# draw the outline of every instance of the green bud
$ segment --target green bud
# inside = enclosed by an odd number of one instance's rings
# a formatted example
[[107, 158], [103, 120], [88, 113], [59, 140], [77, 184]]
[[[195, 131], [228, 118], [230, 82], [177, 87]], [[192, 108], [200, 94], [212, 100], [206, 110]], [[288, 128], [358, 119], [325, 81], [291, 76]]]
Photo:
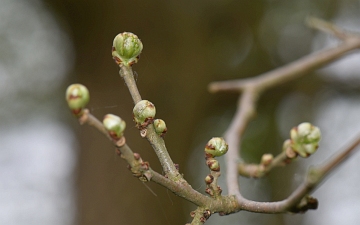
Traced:
[[305, 122], [306, 123], [302, 123], [292, 129], [291, 130], [290, 134], [291, 138], [294, 142], [304, 144], [317, 143], [320, 141], [321, 137], [321, 133], [319, 128], [309, 123]]
[[218, 157], [224, 155], [228, 150], [228, 145], [223, 138], [217, 137], [213, 137], [215, 138], [210, 139], [206, 146], [205, 147], [205, 152], [213, 157]]
[[135, 34], [128, 32], [124, 32], [119, 34], [114, 38], [112, 50], [112, 54], [113, 58], [118, 65], [124, 64], [122, 65], [130, 66], [137, 62], [140, 56], [141, 50], [142, 52], [143, 46], [141, 41]]
[[66, 93], [66, 100], [68, 104], [69, 107], [75, 115], [80, 115], [80, 112], [81, 114], [83, 108], [87, 105], [90, 99], [89, 91], [88, 90], [84, 85], [80, 84], [72, 84], [67, 88]]
[[135, 106], [133, 110], [134, 120], [137, 126], [137, 127], [141, 129], [146, 127], [147, 125], [152, 123], [156, 113], [156, 109], [154, 105], [154, 104], [147, 100], [140, 100]]
[[155, 119], [153, 123], [154, 123], [155, 130], [157, 134], [158, 134], [162, 137], [166, 134], [167, 130], [167, 128], [165, 122], [161, 119]]
[[111, 114], [106, 114], [108, 115], [105, 115], [103, 120], [103, 124], [106, 130], [109, 132], [110, 136], [114, 137], [115, 138], [121, 138], [126, 127], [126, 123], [119, 117], [115, 115]]
[[309, 123], [302, 123], [292, 129], [291, 128], [290, 134], [292, 143], [291, 146], [292, 150], [294, 151], [302, 157], [307, 157], [314, 153], [318, 149], [318, 145], [321, 138], [321, 133], [319, 128]]

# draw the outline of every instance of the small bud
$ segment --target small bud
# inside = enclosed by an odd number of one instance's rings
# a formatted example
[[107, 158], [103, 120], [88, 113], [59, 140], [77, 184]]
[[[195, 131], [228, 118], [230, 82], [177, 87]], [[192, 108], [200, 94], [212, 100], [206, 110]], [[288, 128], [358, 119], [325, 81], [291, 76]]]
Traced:
[[162, 137], [166, 134], [167, 130], [167, 128], [165, 122], [161, 119], [155, 119], [154, 121], [154, 125], [156, 133], [160, 135]]
[[211, 215], [211, 211], [207, 209], [203, 212], [203, 215], [205, 219], [209, 219], [209, 218]]
[[217, 137], [213, 137], [215, 138], [210, 139], [206, 146], [205, 147], [205, 152], [213, 157], [216, 157], [224, 155], [228, 150], [228, 145], [223, 138]]
[[213, 176], [209, 174], [209, 176], [208, 174], [205, 178], [205, 183], [207, 184], [211, 184], [213, 182], [214, 178]]
[[273, 159], [274, 158], [272, 154], [264, 154], [261, 159], [261, 163], [263, 166], [267, 166], [270, 165]]
[[205, 194], [206, 193], [211, 196], [213, 196], [213, 194], [214, 194], [212, 189], [208, 188], [206, 188], [205, 190]]
[[292, 141], [291, 146], [292, 150], [299, 154], [302, 157], [307, 157], [314, 153], [317, 150], [319, 142], [321, 138], [321, 133], [319, 128], [309, 123], [302, 123], [296, 127], [292, 128], [290, 132], [291, 140]]
[[90, 99], [89, 91], [88, 90], [84, 85], [80, 84], [72, 84], [67, 88], [66, 93], [66, 99], [69, 107], [75, 115], [80, 115], [82, 111], [82, 110], [88, 103]]
[[143, 47], [141, 40], [134, 34], [129, 32], [124, 32], [119, 34], [114, 38], [112, 50], [112, 54], [113, 58], [118, 65], [124, 64], [122, 65], [130, 66], [137, 62], [138, 60]]
[[147, 125], [152, 123], [155, 116], [156, 112], [155, 106], [150, 101], [146, 100], [140, 100], [135, 106], [133, 110], [134, 120], [138, 128], [141, 129], [145, 128]]
[[210, 169], [210, 170], [215, 171], [220, 171], [220, 166], [218, 161], [213, 158], [212, 158], [210, 159], [209, 159], [206, 161], [207, 165]]
[[106, 130], [109, 132], [110, 136], [114, 137], [115, 138], [119, 138], [123, 136], [123, 133], [126, 127], [126, 123], [119, 117], [115, 115], [111, 114], [106, 114], [108, 115], [105, 115], [103, 120], [103, 124]]

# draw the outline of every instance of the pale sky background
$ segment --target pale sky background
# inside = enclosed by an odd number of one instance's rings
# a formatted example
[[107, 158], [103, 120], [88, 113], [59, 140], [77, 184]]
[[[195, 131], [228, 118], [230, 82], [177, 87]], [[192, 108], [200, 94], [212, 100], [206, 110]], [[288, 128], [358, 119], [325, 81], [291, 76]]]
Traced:
[[0, 224], [5, 225], [68, 225], [73, 223], [75, 214], [74, 182], [73, 175], [76, 160], [74, 132], [60, 120], [66, 109], [61, 110], [59, 106], [63, 104], [64, 96], [62, 88], [66, 74], [72, 66], [72, 47], [68, 39], [54, 19], [52, 14], [38, 0], [0, 0], [0, 135]]

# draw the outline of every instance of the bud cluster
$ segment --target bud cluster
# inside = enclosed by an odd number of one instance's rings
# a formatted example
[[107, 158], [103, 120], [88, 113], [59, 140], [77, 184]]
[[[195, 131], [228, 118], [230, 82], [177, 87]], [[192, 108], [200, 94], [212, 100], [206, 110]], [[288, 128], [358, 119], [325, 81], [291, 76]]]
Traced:
[[142, 135], [143, 137], [146, 135], [146, 127], [150, 124], [154, 124], [155, 131], [160, 137], [164, 137], [167, 131], [167, 129], [165, 121], [161, 119], [156, 119], [154, 120], [156, 113], [156, 109], [154, 105], [154, 104], [147, 100], [141, 100], [134, 106], [133, 111], [133, 117], [136, 124], [136, 127], [142, 131], [145, 131]]
[[318, 148], [320, 139], [321, 139], [321, 133], [319, 128], [309, 123], [305, 122], [298, 125], [298, 126], [291, 129], [290, 134], [291, 139], [284, 142], [284, 144], [283, 148], [286, 152], [286, 153], [289, 158], [293, 158], [299, 155], [302, 157], [308, 157], [312, 154], [315, 153]]
[[205, 178], [205, 182], [207, 186], [205, 192], [211, 196], [215, 198], [219, 197], [221, 195], [222, 189], [217, 184], [217, 180], [220, 175], [220, 167], [219, 162], [214, 158], [224, 155], [228, 150], [228, 145], [223, 138], [219, 137], [215, 137], [211, 139], [210, 139], [206, 145], [204, 151], [205, 149], [205, 154], [206, 164], [209, 168], [211, 174], [207, 175]]

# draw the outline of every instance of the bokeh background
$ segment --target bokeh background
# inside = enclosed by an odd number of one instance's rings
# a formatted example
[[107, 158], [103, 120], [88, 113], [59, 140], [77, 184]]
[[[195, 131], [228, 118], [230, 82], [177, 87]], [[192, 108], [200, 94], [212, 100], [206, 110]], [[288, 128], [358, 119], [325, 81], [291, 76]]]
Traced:
[[[189, 214], [195, 207], [161, 187], [151, 183], [145, 185], [133, 178], [123, 161], [115, 156], [113, 147], [105, 137], [91, 127], [79, 125], [67, 109], [63, 94], [70, 83], [82, 83], [89, 88], [91, 96], [90, 111], [100, 119], [107, 113], [117, 114], [127, 121], [126, 139], [129, 145], [161, 173], [161, 168], [149, 144], [139, 137], [139, 132], [132, 124], [132, 100], [111, 57], [112, 40], [118, 32], [129, 31], [138, 35], [143, 42], [144, 48], [140, 61], [134, 66], [137, 76], [137, 83], [143, 98], [151, 101], [157, 106], [157, 117], [165, 120], [169, 130], [165, 138], [170, 154], [192, 186], [201, 192], [206, 188], [202, 181], [207, 173], [203, 158], [203, 147], [209, 138], [222, 135], [229, 123], [236, 107], [237, 94], [209, 94], [206, 86], [212, 81], [252, 77], [281, 66], [320, 49], [338, 45], [337, 39], [307, 28], [304, 24], [305, 17], [312, 15], [331, 21], [349, 30], [360, 32], [360, 0], [291, 0], [237, 1], [231, 0], [185, 1], [45, 0], [0, 0], [0, 221], [2, 225], [47, 225], [184, 224], [191, 221]], [[244, 138], [242, 154], [247, 162], [258, 162], [263, 153], [278, 153], [291, 128], [301, 122], [309, 121], [322, 128], [323, 138], [319, 151], [307, 160], [300, 159], [285, 169], [277, 169], [263, 180], [241, 179], [244, 196], [255, 200], [268, 201], [284, 199], [301, 182], [309, 165], [319, 164], [360, 132], [360, 53], [355, 51], [337, 62], [297, 80], [267, 91], [260, 99], [257, 118], [250, 124]], [[313, 195], [320, 200], [319, 209], [302, 215], [264, 215], [242, 212], [225, 217], [212, 216], [206, 224], [340, 224], [355, 225], [360, 223], [360, 195], [358, 191], [360, 180], [358, 165], [360, 154], [356, 154], [338, 170]]]

